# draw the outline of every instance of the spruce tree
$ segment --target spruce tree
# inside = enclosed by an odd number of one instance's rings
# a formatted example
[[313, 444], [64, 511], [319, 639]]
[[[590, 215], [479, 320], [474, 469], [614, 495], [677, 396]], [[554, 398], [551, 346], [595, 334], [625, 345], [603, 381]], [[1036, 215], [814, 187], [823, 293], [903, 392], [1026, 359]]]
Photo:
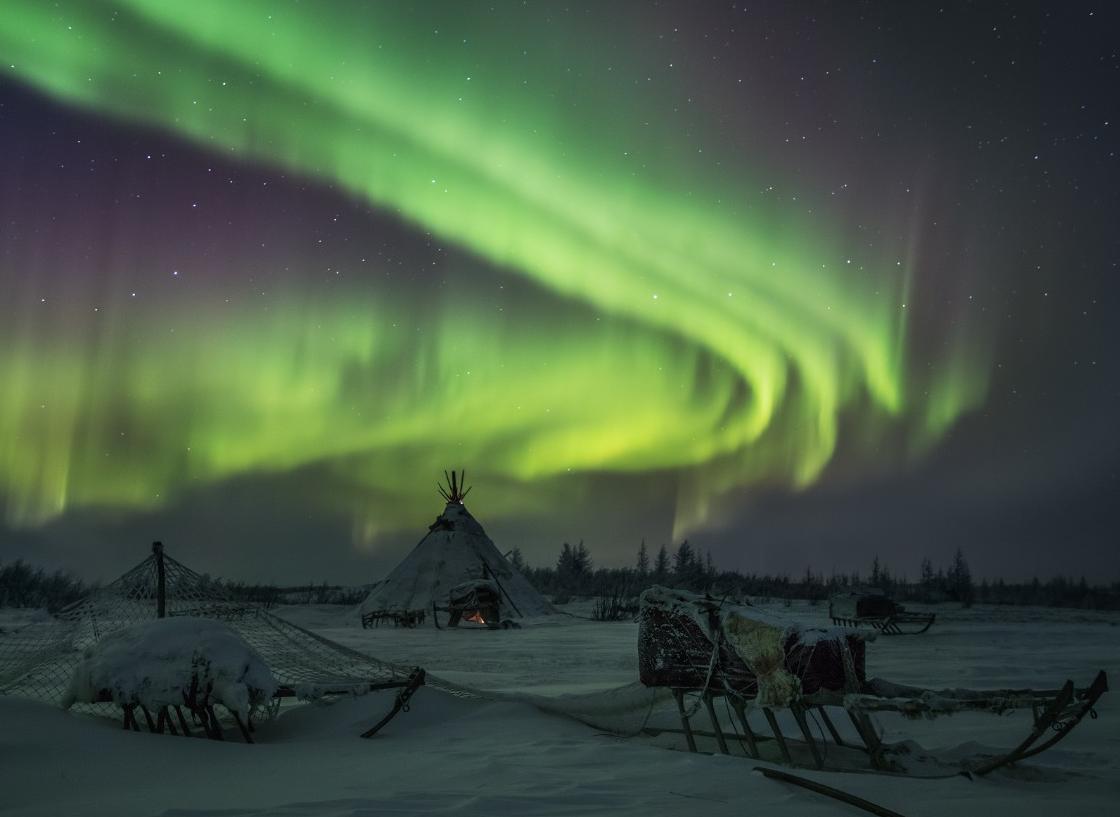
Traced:
[[636, 567], [639, 579], [644, 579], [649, 575], [650, 563], [644, 538], [641, 542], [638, 552]]
[[667, 548], [664, 544], [660, 548], [657, 557], [655, 561], [653, 577], [656, 583], [661, 584], [665, 584], [669, 577], [670, 563]]

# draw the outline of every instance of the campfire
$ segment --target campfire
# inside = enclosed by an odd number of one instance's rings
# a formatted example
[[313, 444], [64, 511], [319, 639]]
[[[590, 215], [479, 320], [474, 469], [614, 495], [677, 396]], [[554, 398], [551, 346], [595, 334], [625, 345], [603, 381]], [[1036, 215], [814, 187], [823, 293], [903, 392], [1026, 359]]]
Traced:
[[448, 609], [451, 615], [449, 626], [454, 627], [461, 622], [467, 622], [491, 628], [498, 627], [500, 623], [500, 597], [498, 588], [493, 581], [481, 579], [462, 583], [450, 591]]

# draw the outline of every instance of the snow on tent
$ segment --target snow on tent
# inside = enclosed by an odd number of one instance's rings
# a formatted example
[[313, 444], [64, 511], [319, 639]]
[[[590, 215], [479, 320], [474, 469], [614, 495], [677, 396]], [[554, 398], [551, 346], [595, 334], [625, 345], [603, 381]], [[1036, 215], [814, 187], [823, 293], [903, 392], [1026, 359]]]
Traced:
[[[0, 693], [67, 705], [77, 698], [74, 708], [102, 714], [120, 713], [122, 707], [109, 688], [104, 695], [74, 695], [75, 674], [81, 663], [97, 654], [89, 649], [114, 635], [158, 619], [188, 617], [219, 622], [267, 666], [276, 682], [271, 689], [276, 698], [316, 699], [332, 695], [361, 693], [375, 689], [404, 688], [415, 682], [415, 674], [408, 669], [377, 660], [333, 642], [274, 615], [259, 605], [234, 600], [224, 588], [166, 555], [158, 542], [149, 557], [113, 582], [63, 609], [55, 616], [0, 635]], [[141, 649], [133, 656], [139, 664], [152, 657]], [[155, 632], [173, 637], [176, 624]], [[136, 636], [153, 637], [151, 633], [135, 632]], [[266, 684], [255, 684], [254, 689], [271, 688]], [[164, 658], [175, 651], [168, 645]]]
[[507, 614], [523, 618], [553, 614], [553, 607], [500, 552], [462, 502], [470, 489], [464, 490], [462, 476], [452, 471], [440, 492], [447, 503], [443, 512], [429, 528], [429, 532], [388, 576], [374, 588], [361, 606], [362, 623], [367, 627], [386, 621], [411, 626], [424, 622], [430, 613], [438, 627], [438, 614], [448, 614], [451, 627], [464, 620], [494, 628]]

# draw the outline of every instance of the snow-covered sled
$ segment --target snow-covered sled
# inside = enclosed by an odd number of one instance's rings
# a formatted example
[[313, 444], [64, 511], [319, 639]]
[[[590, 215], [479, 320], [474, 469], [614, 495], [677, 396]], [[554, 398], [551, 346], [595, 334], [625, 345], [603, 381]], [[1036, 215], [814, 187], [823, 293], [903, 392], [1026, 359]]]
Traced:
[[870, 626], [887, 635], [920, 634], [928, 630], [935, 620], [935, 614], [910, 612], [903, 606], [894, 601], [881, 592], [850, 592], [831, 596], [829, 604], [829, 615], [833, 624], [848, 626]]
[[[1095, 716], [1094, 705], [1108, 687], [1103, 670], [1087, 688], [1075, 688], [1071, 680], [1054, 690], [932, 690], [866, 678], [864, 635], [846, 628], [805, 628], [785, 622], [755, 607], [728, 603], [682, 591], [653, 587], [642, 593], [638, 644], [640, 681], [646, 686], [670, 688], [676, 701], [682, 728], [645, 728], [645, 735], [682, 734], [690, 751], [697, 751], [700, 740], [724, 754], [738, 753], [821, 769], [851, 770], [862, 767], [885, 773], [934, 775], [938, 773], [981, 775], [1044, 751], [1063, 739], [1087, 715]], [[965, 759], [952, 769], [940, 762], [926, 764], [913, 742], [883, 743], [870, 717], [877, 712], [893, 712], [916, 719], [969, 711], [998, 714], [1018, 709], [1031, 709], [1034, 724], [1020, 744], [1005, 752]], [[793, 738], [782, 732], [778, 713], [790, 713], [801, 737]], [[711, 731], [694, 728], [692, 718], [703, 706], [711, 725]], [[768, 735], [753, 728], [749, 715], [759, 712], [766, 720]], [[832, 716], [842, 714], [855, 730], [842, 734]], [[714, 704], [721, 698], [728, 715], [721, 721]], [[819, 722], [819, 740], [810, 730], [810, 719]]]
[[247, 743], [251, 743], [252, 717], [268, 710], [278, 685], [265, 661], [236, 632], [222, 622], [206, 618], [178, 617], [142, 622], [111, 633], [86, 648], [74, 674], [62, 707], [68, 709], [75, 704], [115, 703], [123, 710], [123, 728], [141, 731], [135, 711], [142, 711], [151, 732], [191, 735], [183, 709], [187, 710], [208, 737], [221, 740], [222, 730], [215, 707], [221, 705], [233, 719]]

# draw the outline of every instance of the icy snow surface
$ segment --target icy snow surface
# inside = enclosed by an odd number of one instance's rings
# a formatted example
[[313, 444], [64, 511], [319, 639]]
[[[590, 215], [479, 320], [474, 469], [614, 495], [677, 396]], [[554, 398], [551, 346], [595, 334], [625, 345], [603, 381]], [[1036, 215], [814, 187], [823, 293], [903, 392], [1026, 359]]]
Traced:
[[[853, 815], [853, 807], [752, 774], [750, 759], [673, 752], [655, 740], [610, 738], [569, 719], [548, 715], [526, 704], [456, 699], [422, 687], [412, 700], [411, 712], [399, 714], [373, 741], [355, 737], [387, 712], [393, 694], [379, 693], [328, 705], [301, 705], [260, 726], [257, 745], [124, 732], [118, 724], [70, 714], [40, 704], [0, 697], [0, 814], [27, 815], [328, 815], [575, 815], [799, 815]], [[636, 679], [636, 623], [590, 623], [565, 617], [513, 631], [359, 628], [356, 612], [330, 607], [287, 607], [278, 613], [337, 641], [392, 661], [420, 665], [446, 679], [489, 690], [556, 695], [616, 687]], [[868, 648], [868, 673], [902, 683], [934, 687], [1053, 687], [1068, 677], [1085, 686], [1099, 668], [1120, 680], [1120, 615], [1021, 608], [976, 608], [968, 611], [937, 607], [937, 624], [922, 636], [880, 638]], [[1120, 801], [1120, 692], [1110, 692], [1099, 702], [1099, 720], [1085, 720], [1065, 742], [1020, 766], [977, 779], [920, 780], [795, 770], [796, 774], [814, 778], [914, 817], [1040, 817], [1116, 815]], [[918, 723], [877, 715], [888, 741], [912, 738], [928, 750], [964, 754], [1014, 745], [1029, 730], [1029, 712], [1000, 717], [967, 713]], [[810, 626], [827, 623], [827, 605], [766, 608]], [[586, 615], [590, 604], [566, 609]]]

